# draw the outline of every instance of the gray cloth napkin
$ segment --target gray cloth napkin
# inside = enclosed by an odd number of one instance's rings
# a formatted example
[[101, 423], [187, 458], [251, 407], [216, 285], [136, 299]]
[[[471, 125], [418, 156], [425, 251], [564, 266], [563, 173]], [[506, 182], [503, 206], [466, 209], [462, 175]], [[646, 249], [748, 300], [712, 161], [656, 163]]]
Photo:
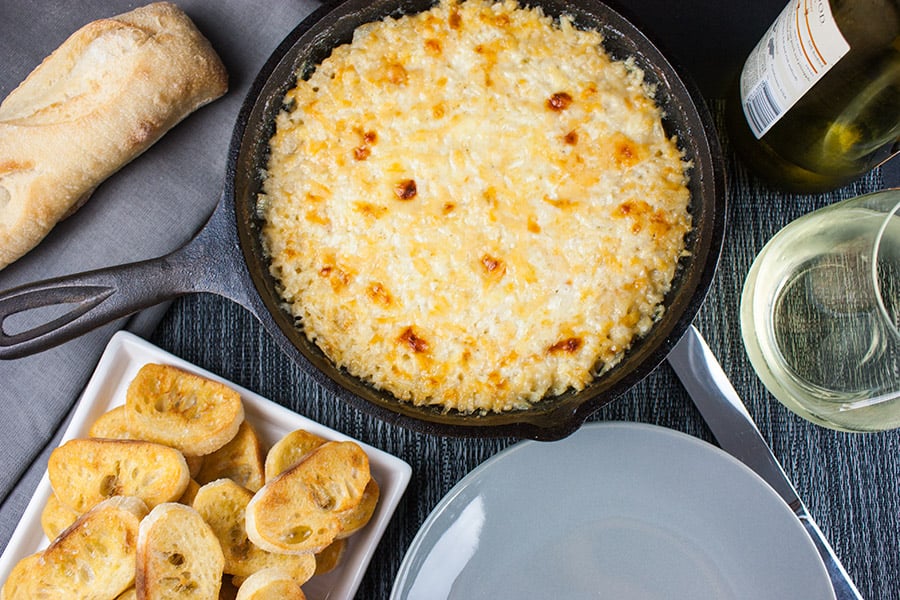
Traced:
[[[219, 198], [224, 183], [227, 152], [238, 111], [257, 72], [286, 34], [319, 5], [312, 0], [176, 0], [210, 41], [225, 63], [230, 78], [228, 94], [190, 116], [141, 156], [102, 184], [83, 208], [58, 226], [35, 250], [0, 272], [0, 290], [47, 278], [163, 255], [185, 243], [203, 224]], [[46, 465], [47, 455], [113, 332], [126, 325], [138, 333], [149, 334], [162, 314], [163, 306], [141, 314], [139, 318], [115, 323], [51, 350], [29, 357], [0, 363], [0, 457], [3, 467], [0, 471], [0, 548], [4, 548]], [[46, 56], [84, 23], [131, 10], [145, 3], [122, 0], [84, 0], [76, 4], [55, 0], [41, 0], [25, 3], [0, 0], [0, 97], [5, 98]]]

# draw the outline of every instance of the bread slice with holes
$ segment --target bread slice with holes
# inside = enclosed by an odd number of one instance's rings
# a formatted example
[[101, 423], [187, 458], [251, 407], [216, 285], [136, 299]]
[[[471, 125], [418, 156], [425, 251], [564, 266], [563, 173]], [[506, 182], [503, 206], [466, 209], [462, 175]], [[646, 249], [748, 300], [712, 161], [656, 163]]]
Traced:
[[368, 457], [357, 443], [348, 442], [328, 442], [318, 447], [299, 463], [269, 482], [254, 495], [246, 510], [246, 527], [249, 539], [258, 546], [271, 552], [300, 553], [321, 551], [335, 540], [341, 530], [340, 513], [358, 505], [371, 478]]
[[222, 582], [224, 563], [224, 557], [218, 540], [210, 527], [199, 513], [191, 507], [176, 503], [164, 503], [153, 508], [140, 524], [137, 546], [135, 587], [138, 600], [174, 600], [184, 598], [200, 600], [217, 600]]
[[300, 585], [287, 573], [277, 568], [267, 568], [253, 574], [243, 581], [238, 591], [236, 600], [306, 600], [306, 597]]
[[271, 553], [259, 548], [248, 539], [245, 526], [245, 514], [246, 508], [254, 493], [229, 479], [221, 479], [202, 486], [195, 496], [193, 506], [210, 526], [219, 540], [225, 559], [224, 573], [245, 578], [262, 569], [276, 567], [286, 573], [299, 584], [304, 584], [316, 571], [316, 560], [312, 553], [297, 555]]
[[59, 501], [55, 494], [51, 492], [45, 505], [42, 511], [40, 520], [42, 529], [45, 535], [49, 540], [53, 540], [64, 530], [74, 523], [80, 515]]
[[127, 416], [139, 438], [156, 442], [177, 448], [187, 456], [207, 455], [221, 448], [235, 436], [244, 418], [243, 407], [239, 393], [226, 385], [169, 365], [150, 363], [143, 366], [128, 386], [125, 403]]
[[172, 448], [151, 442], [135, 440], [79, 439], [70, 440], [52, 451], [48, 461], [48, 476], [54, 492], [60, 502], [77, 513], [83, 513], [104, 499], [117, 495], [138, 496], [151, 508], [161, 503], [176, 500], [184, 493], [189, 481], [189, 471], [186, 461], [180, 452]]
[[258, 436], [252, 425], [246, 419], [240, 426], [237, 433], [232, 440], [216, 451], [204, 457], [203, 463], [196, 477], [197, 482], [201, 485], [223, 478], [230, 478], [240, 485], [254, 492], [264, 485], [264, 459], [262, 447]]
[[313, 450], [329, 440], [303, 429], [299, 429], [288, 433], [278, 440], [268, 451], [265, 458], [265, 480], [269, 481], [298, 463]]
[[2, 600], [32, 600], [42, 598], [58, 598], [66, 600], [96, 600], [114, 598], [134, 584], [136, 563], [136, 545], [141, 521], [147, 513], [147, 507], [141, 500], [133, 497], [115, 497], [103, 501], [81, 516], [43, 551], [26, 557], [14, 567], [0, 592]]
[[[87, 437], [93, 438], [154, 441], [149, 438], [154, 436], [141, 430], [138, 423], [131, 419], [125, 405], [119, 405], [104, 413], [90, 426]], [[190, 456], [186, 455], [185, 458], [188, 464], [191, 476], [196, 477], [203, 465], [204, 456]]]

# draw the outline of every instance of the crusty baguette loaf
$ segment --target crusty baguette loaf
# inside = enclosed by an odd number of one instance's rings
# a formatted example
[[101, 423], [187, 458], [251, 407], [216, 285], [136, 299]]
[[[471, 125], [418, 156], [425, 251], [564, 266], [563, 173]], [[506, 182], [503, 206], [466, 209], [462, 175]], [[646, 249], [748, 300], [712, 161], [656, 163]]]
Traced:
[[80, 513], [76, 512], [65, 505], [56, 497], [55, 493], [51, 493], [41, 514], [41, 523], [42, 529], [45, 535], [49, 540], [53, 540], [64, 530], [74, 523], [78, 518]]
[[75, 512], [83, 513], [102, 500], [117, 495], [138, 496], [151, 508], [161, 503], [178, 499], [184, 493], [189, 481], [189, 472], [184, 457], [175, 449], [155, 443], [135, 440], [74, 439], [53, 450], [48, 461], [48, 477], [55, 494], [60, 501]]
[[298, 429], [287, 434], [280, 439], [269, 449], [265, 459], [265, 480], [269, 481], [298, 463], [313, 450], [325, 443], [326, 439], [303, 429]]
[[178, 503], [165, 503], [156, 506], [140, 524], [137, 546], [135, 586], [138, 600], [174, 600], [187, 597], [198, 600], [217, 600], [223, 577], [224, 558], [217, 538], [198, 512], [192, 508]]
[[264, 459], [262, 447], [256, 432], [250, 423], [245, 420], [240, 426], [237, 433], [232, 440], [216, 451], [204, 457], [204, 461], [196, 477], [197, 482], [201, 485], [223, 478], [228, 478], [248, 489], [255, 492], [264, 484]]
[[228, 78], [221, 60], [186, 14], [174, 5], [160, 1], [115, 17], [92, 22], [75, 32], [52, 53], [0, 104], [0, 270], [36, 246], [57, 222], [78, 208], [99, 184], [158, 140], [163, 134], [197, 108], [225, 94]]
[[135, 577], [136, 559], [136, 544], [141, 520], [147, 513], [147, 507], [139, 499], [131, 497], [116, 497], [105, 500], [80, 517], [57, 537], [44, 551], [26, 557], [13, 568], [0, 593], [1, 600], [32, 600], [40, 598], [58, 598], [68, 600], [105, 600], [114, 598], [132, 585]]
[[247, 537], [245, 526], [245, 510], [254, 493], [229, 479], [221, 479], [204, 485], [196, 494], [193, 505], [212, 529], [219, 540], [225, 559], [224, 573], [246, 578], [261, 569], [276, 567], [289, 574], [291, 578], [299, 584], [304, 584], [316, 571], [316, 560], [311, 553], [299, 555], [279, 554], [268, 552], [254, 545]]
[[288, 574], [274, 567], [256, 572], [243, 581], [238, 591], [236, 600], [306, 600], [306, 597], [300, 585]]
[[129, 429], [142, 439], [153, 441], [176, 448], [187, 456], [207, 455], [221, 448], [235, 436], [245, 416], [240, 396], [236, 391], [225, 385], [168, 365], [150, 363], [143, 366], [129, 385], [126, 394], [126, 417], [129, 421]]
[[327, 442], [313, 451], [301, 462], [269, 482], [254, 495], [246, 510], [246, 527], [249, 539], [258, 546], [271, 552], [299, 553], [320, 551], [332, 543], [341, 530], [340, 512], [348, 510], [359, 504], [370, 478], [369, 461], [364, 451], [355, 442]]

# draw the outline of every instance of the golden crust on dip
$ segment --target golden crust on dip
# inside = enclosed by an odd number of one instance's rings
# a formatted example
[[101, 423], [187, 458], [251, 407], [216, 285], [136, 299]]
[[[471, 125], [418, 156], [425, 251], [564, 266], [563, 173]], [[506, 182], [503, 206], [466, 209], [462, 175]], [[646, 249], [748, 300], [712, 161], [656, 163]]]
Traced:
[[278, 116], [260, 206], [263, 240], [285, 305], [305, 332], [336, 365], [405, 401], [465, 412], [503, 411], [526, 408], [546, 397], [581, 388], [617, 362], [636, 337], [646, 333], [660, 315], [691, 225], [686, 163], [674, 140], [667, 137], [650, 87], [632, 61], [614, 61], [605, 53], [599, 32], [578, 30], [566, 17], [556, 20], [510, 1], [444, 1], [425, 12], [366, 24], [285, 96], [285, 110]]

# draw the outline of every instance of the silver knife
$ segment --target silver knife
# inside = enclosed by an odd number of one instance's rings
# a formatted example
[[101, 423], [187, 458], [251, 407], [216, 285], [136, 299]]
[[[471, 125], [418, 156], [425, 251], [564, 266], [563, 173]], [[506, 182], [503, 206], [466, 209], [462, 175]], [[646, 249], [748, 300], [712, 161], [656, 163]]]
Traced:
[[861, 595], [802, 501], [759, 431], [742, 401], [698, 330], [692, 324], [668, 357], [668, 361], [686, 389], [722, 448], [748, 466], [759, 475], [777, 492], [793, 511], [812, 540], [823, 561], [832, 583], [837, 600], [863, 600]]

